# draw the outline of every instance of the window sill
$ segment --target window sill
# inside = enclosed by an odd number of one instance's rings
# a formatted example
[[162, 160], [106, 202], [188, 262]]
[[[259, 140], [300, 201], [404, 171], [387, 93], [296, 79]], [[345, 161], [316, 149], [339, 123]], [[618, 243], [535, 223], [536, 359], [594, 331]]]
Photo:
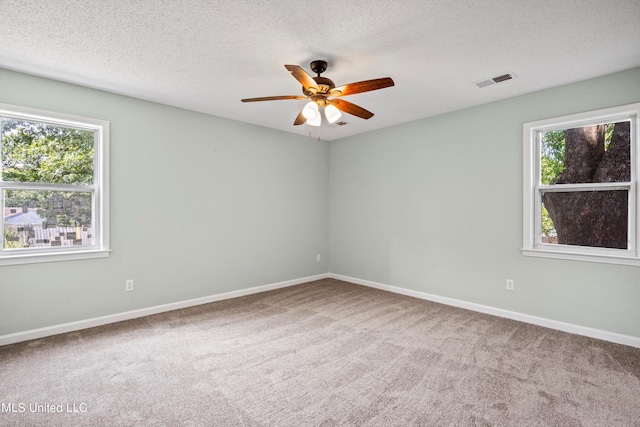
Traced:
[[104, 258], [110, 256], [110, 250], [99, 249], [101, 250], [89, 250], [60, 252], [48, 252], [24, 254], [12, 255], [0, 257], [0, 266], [39, 263], [78, 260], [100, 258]]
[[640, 266], [640, 258], [633, 256], [629, 256], [610, 254], [605, 254], [585, 253], [547, 249], [529, 249], [523, 248], [521, 253], [525, 256], [548, 258], [579, 261], [590, 262], [614, 264], [625, 265]]

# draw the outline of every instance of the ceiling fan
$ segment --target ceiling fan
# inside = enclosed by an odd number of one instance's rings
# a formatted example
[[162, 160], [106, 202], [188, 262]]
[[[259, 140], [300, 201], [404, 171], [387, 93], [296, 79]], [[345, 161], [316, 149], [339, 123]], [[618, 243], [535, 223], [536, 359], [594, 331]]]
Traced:
[[343, 112], [365, 119], [372, 118], [373, 113], [355, 104], [337, 98], [344, 96], [386, 88], [394, 85], [393, 80], [389, 77], [375, 79], [351, 83], [336, 87], [333, 81], [320, 75], [327, 69], [327, 61], [317, 60], [310, 63], [311, 70], [318, 75], [312, 78], [302, 67], [295, 65], [285, 65], [286, 69], [301, 83], [304, 96], [298, 95], [274, 96], [242, 99], [241, 102], [250, 102], [280, 100], [309, 100], [297, 116], [293, 124], [298, 125], [306, 123], [313, 126], [320, 126], [322, 119], [320, 112], [321, 107], [329, 124], [338, 120]]

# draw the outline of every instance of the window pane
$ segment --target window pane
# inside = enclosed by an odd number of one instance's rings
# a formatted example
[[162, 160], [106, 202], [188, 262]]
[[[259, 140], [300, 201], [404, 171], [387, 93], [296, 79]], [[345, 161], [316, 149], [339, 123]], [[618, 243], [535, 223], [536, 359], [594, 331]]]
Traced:
[[621, 122], [546, 132], [541, 134], [541, 156], [540, 161], [541, 185], [580, 183], [619, 182], [630, 182], [631, 157], [630, 152], [630, 121]]
[[542, 243], [625, 249], [628, 247], [628, 190], [615, 190], [613, 191], [556, 192], [542, 192], [542, 199], [543, 203], [541, 220], [542, 238]]
[[91, 225], [92, 213], [92, 193], [86, 192], [75, 192], [16, 190], [4, 190], [4, 249], [15, 249], [41, 247], [86, 246], [95, 244]]
[[1, 136], [0, 147], [2, 163], [2, 180], [7, 181], [54, 183], [55, 184], [93, 184], [94, 136], [93, 131], [75, 129], [49, 124], [12, 119], [1, 118]]

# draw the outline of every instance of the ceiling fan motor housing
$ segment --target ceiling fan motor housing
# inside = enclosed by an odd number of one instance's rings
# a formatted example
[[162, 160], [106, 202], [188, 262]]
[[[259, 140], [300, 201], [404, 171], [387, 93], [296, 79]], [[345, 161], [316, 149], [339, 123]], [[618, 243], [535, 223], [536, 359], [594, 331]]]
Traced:
[[311, 62], [310, 67], [313, 72], [318, 74], [317, 76], [312, 78], [318, 86], [318, 92], [312, 92], [308, 90], [303, 86], [302, 90], [305, 95], [309, 96], [321, 94], [326, 96], [331, 90], [335, 88], [335, 83], [330, 79], [319, 75], [325, 71], [326, 71], [328, 65], [326, 61], [321, 60], [318, 60]]
[[[334, 82], [330, 79], [320, 76], [312, 77], [317, 84], [318, 88], [317, 94], [322, 94], [327, 95], [331, 90], [335, 88]], [[310, 96], [316, 94], [308, 90], [304, 87], [302, 87], [302, 90], [305, 95]]]

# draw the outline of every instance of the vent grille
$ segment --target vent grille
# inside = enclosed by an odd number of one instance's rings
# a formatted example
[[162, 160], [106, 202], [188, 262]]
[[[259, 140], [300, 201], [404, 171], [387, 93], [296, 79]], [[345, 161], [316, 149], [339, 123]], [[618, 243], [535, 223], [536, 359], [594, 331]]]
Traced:
[[495, 82], [494, 81], [490, 79], [491, 80], [485, 80], [478, 82], [475, 83], [475, 85], [479, 88], [481, 88], [495, 84]]
[[506, 74], [499, 76], [495, 77], [492, 79], [495, 83], [499, 83], [504, 81], [509, 80], [513, 78], [511, 74]]
[[475, 86], [479, 88], [483, 88], [489, 86], [516, 78], [516, 76], [512, 73], [505, 73], [507, 74], [500, 75], [489, 79], [485, 79], [474, 83]]

